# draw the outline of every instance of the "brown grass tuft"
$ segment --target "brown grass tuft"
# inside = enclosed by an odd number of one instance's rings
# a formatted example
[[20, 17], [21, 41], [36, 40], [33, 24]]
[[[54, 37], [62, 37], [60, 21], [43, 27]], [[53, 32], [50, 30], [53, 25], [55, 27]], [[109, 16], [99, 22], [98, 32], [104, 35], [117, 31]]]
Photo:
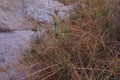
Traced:
[[59, 21], [59, 23], [57, 23], [54, 31], [50, 30], [48, 31], [49, 33], [47, 37], [40, 38], [36, 38], [32, 47], [33, 47], [29, 54], [26, 54], [24, 57], [25, 62], [29, 63], [33, 66], [37, 66], [37, 64], [42, 65], [39, 67], [31, 73], [27, 75], [25, 79], [33, 77], [34, 79], [32, 80], [119, 80], [119, 78], [114, 76], [116, 75], [119, 68], [118, 63], [119, 57], [118, 59], [119, 47], [115, 45], [114, 44], [116, 34], [114, 30], [114, 24], [112, 20], [111, 15], [112, 8], [110, 3], [106, 2], [106, 0], [80, 0], [80, 3], [79, 3], [77, 8], [75, 8], [68, 22], [64, 23]]

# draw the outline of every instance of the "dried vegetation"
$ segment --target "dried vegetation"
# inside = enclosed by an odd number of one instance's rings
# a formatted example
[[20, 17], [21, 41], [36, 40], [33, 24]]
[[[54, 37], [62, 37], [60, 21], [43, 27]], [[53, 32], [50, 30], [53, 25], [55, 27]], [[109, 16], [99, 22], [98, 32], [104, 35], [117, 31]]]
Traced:
[[[109, 1], [108, 3], [106, 0], [80, 0], [76, 2], [77, 6], [71, 13], [71, 16], [67, 22], [57, 21], [57, 17], [56, 19], [57, 13], [54, 17], [55, 22], [55, 26], [54, 31], [49, 28], [49, 25], [47, 29], [46, 27], [46, 32], [40, 39], [39, 37], [35, 39], [32, 46], [32, 50], [28, 53], [24, 55], [24, 59], [23, 59], [25, 63], [30, 68], [32, 68], [32, 71], [26, 76], [25, 80], [29, 79], [38, 80], [119, 80], [120, 78], [119, 68], [120, 66], [119, 62], [120, 46], [116, 45], [116, 42], [119, 42], [119, 34], [117, 34], [116, 29], [117, 28], [119, 28], [119, 25], [116, 27], [115, 25], [119, 24], [118, 23], [116, 23], [112, 20], [116, 20], [114, 16], [119, 16], [119, 13], [113, 16], [114, 6], [113, 2]], [[71, 3], [71, 0], [60, 0], [66, 4]], [[118, 1], [117, 3], [119, 7], [120, 6]]]

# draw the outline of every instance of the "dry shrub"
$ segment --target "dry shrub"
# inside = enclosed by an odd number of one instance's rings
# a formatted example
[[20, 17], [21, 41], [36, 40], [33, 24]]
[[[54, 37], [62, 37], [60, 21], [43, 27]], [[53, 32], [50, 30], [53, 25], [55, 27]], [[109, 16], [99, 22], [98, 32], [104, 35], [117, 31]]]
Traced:
[[118, 54], [119, 52], [117, 51], [118, 47], [114, 45], [113, 40], [114, 42], [116, 34], [114, 32], [114, 28], [113, 24], [114, 24], [111, 17], [111, 10], [110, 3], [106, 2], [106, 0], [81, 0], [80, 3], [77, 8], [76, 7], [72, 14], [69, 21], [64, 24], [62, 23], [64, 22], [58, 22], [56, 26], [54, 31], [50, 30], [46, 31], [47, 32], [49, 36], [45, 37], [44, 36], [46, 36], [46, 34], [42, 36], [44, 38], [37, 38], [34, 42], [33, 47], [30, 53], [25, 56], [24, 55], [24, 60], [32, 65], [32, 67], [39, 66], [36, 71], [34, 68], [32, 72], [26, 76], [25, 80], [28, 78], [35, 78], [32, 80], [119, 80], [119, 78], [114, 76], [117, 74], [118, 68]]

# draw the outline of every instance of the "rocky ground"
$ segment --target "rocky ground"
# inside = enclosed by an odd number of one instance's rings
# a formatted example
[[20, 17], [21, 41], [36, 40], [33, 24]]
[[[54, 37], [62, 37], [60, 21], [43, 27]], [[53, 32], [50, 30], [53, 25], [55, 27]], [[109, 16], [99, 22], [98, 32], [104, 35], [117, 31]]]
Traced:
[[[37, 32], [31, 31], [33, 30], [35, 26], [34, 24], [38, 24], [35, 22], [39, 22], [39, 26], [36, 27], [43, 27], [45, 26], [43, 22], [50, 23], [48, 24], [54, 25], [54, 22], [52, 17], [55, 13], [56, 10], [59, 11], [58, 15], [59, 16], [57, 17], [62, 19], [69, 16], [69, 11], [71, 8], [71, 6], [65, 6], [57, 1], [49, 0], [0, 0], [0, 80], [21, 80], [23, 79], [21, 78], [25, 76], [24, 71], [19, 68], [18, 61], [17, 61], [20, 54], [21, 53], [22, 53], [27, 49], [30, 47], [30, 43], [32, 39], [33, 39]], [[42, 32], [39, 31], [39, 36]]]

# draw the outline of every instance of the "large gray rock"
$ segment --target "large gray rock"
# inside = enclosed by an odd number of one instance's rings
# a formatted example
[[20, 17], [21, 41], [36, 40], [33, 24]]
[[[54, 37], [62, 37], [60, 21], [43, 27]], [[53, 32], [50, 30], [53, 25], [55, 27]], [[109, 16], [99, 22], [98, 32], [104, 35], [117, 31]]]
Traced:
[[7, 33], [0, 33], [0, 80], [21, 80], [16, 78], [20, 78], [24, 75], [21, 75], [19, 70], [16, 69], [20, 67], [17, 66], [19, 66], [17, 62], [17, 58], [19, 57], [20, 53], [24, 52], [26, 49], [30, 48], [30, 42], [33, 36], [34, 36], [34, 32], [32, 31], [13, 31], [15, 32]]
[[[57, 2], [59, 1], [47, 0], [23, 0], [25, 1], [24, 4], [25, 2], [24, 6], [26, 10], [25, 10], [27, 14], [28, 15], [29, 15], [38, 20], [52, 22], [52, 16], [56, 14], [55, 13], [56, 10], [59, 11], [58, 14], [59, 18], [64, 18], [69, 16], [68, 13], [71, 7], [69, 6], [65, 6], [61, 3]], [[33, 4], [34, 3], [36, 4]]]
[[[22, 4], [21, 0], [0, 0], [0, 23], [5, 24], [3, 25], [7, 25], [5, 27], [12, 29], [24, 29], [28, 27], [29, 26], [24, 25], [23, 22], [24, 22], [23, 19], [24, 21], [24, 16], [25, 16], [23, 12]], [[3, 27], [5, 26], [0, 26]]]
[[[64, 6], [63, 4], [56, 1], [50, 0], [0, 0], [0, 25], [1, 23], [7, 26], [4, 26], [11, 29], [17, 30], [22, 29], [20, 30], [26, 29], [30, 29], [32, 28], [31, 24], [27, 24], [30, 23], [29, 17], [31, 17], [35, 20], [40, 21], [45, 21], [49, 23], [53, 23], [53, 21], [52, 16], [56, 14], [53, 13], [57, 10], [59, 10], [58, 17], [60, 18], [64, 18], [69, 16], [68, 13], [69, 9], [70, 11], [70, 6]], [[36, 24], [35, 22], [34, 24]]]
[[55, 15], [55, 11], [58, 11], [58, 18], [64, 19], [64, 18], [69, 16], [69, 14], [70, 6], [64, 6], [63, 4], [56, 1], [50, 0], [0, 0], [0, 80], [21, 80], [25, 75], [24, 76], [24, 71], [20, 69], [18, 62], [18, 58], [20, 54], [24, 52], [26, 49], [30, 49], [30, 44], [31, 40], [35, 37], [36, 34], [40, 35], [43, 33], [41, 32], [35, 32], [31, 31], [31, 29], [35, 26], [31, 24], [38, 24], [35, 22], [45, 22], [49, 23], [53, 25], [53, 20], [52, 16]]

